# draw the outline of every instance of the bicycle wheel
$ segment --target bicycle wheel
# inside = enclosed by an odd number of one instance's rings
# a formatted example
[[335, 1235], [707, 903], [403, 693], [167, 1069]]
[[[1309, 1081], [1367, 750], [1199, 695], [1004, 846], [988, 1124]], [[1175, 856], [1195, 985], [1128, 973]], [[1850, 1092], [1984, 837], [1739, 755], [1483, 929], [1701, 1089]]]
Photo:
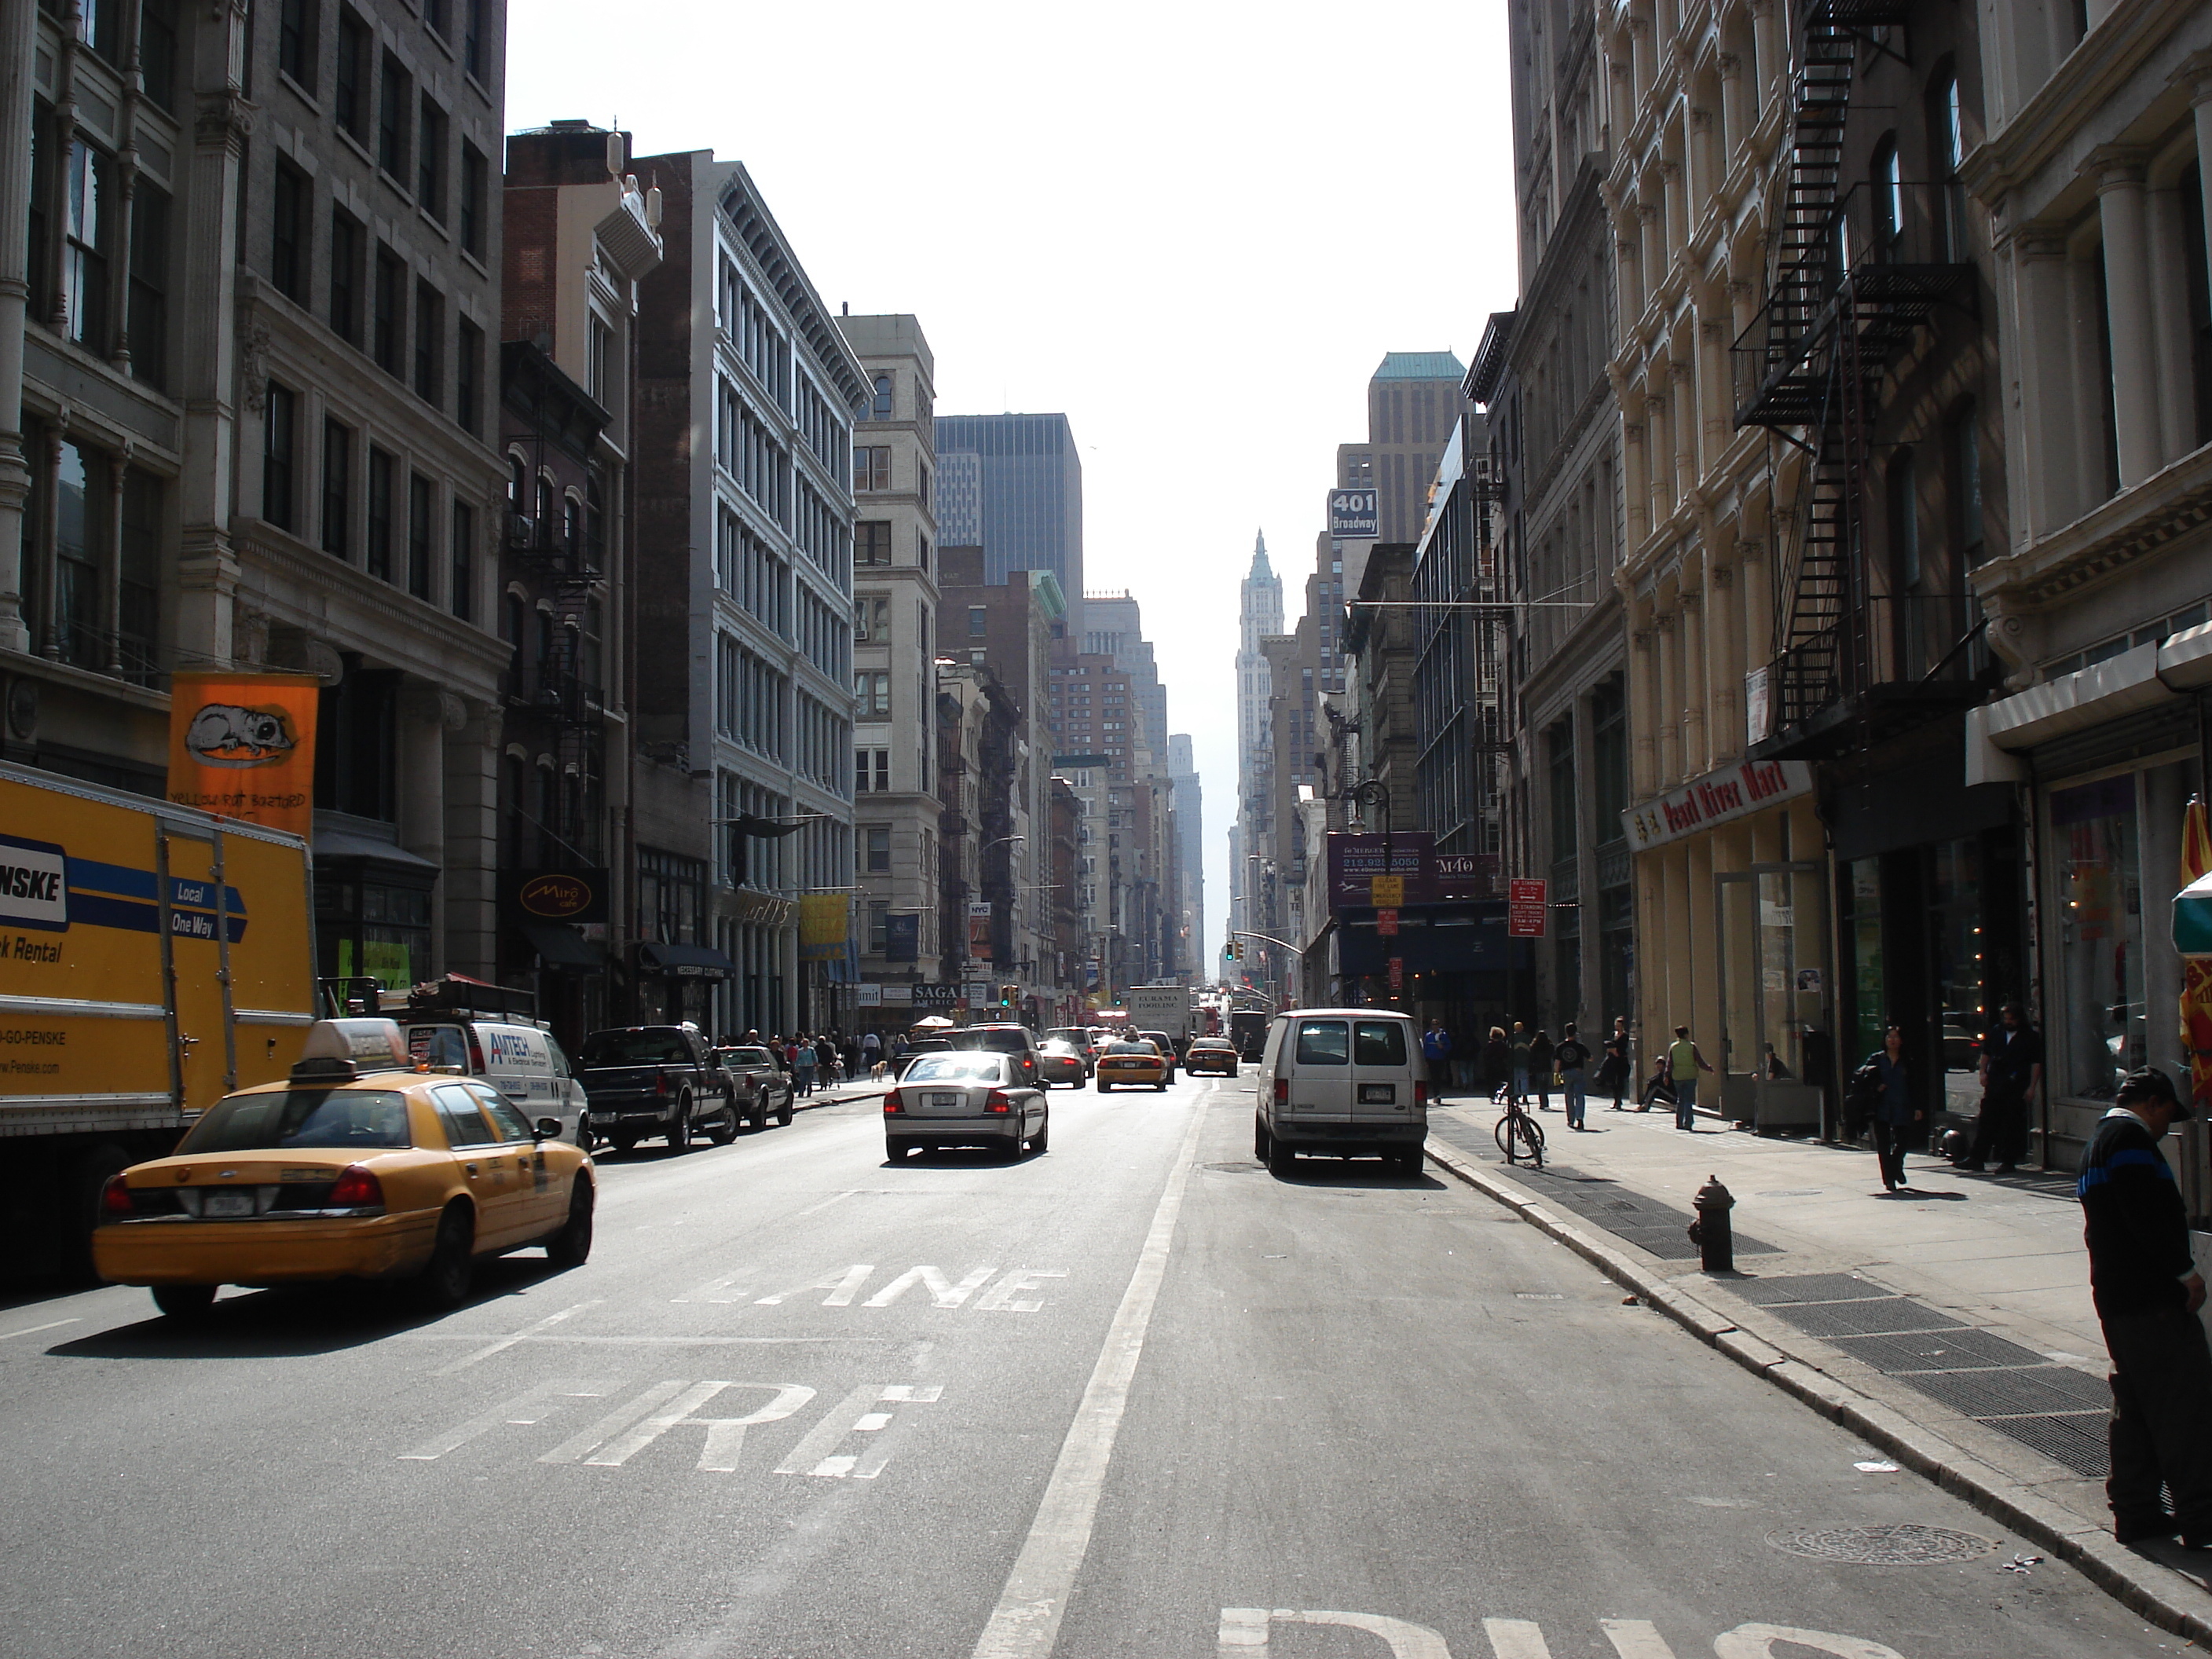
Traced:
[[1518, 1124], [1528, 1157], [1536, 1168], [1542, 1167], [1546, 1145], [1544, 1130], [1540, 1122], [1524, 1113], [1519, 1117]]

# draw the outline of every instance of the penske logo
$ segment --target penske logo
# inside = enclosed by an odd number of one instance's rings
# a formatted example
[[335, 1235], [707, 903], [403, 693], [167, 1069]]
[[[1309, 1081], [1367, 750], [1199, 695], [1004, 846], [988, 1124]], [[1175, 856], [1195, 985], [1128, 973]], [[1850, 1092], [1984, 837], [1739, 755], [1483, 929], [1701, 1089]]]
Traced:
[[66, 930], [70, 922], [66, 854], [61, 846], [0, 836], [0, 924], [50, 930]]

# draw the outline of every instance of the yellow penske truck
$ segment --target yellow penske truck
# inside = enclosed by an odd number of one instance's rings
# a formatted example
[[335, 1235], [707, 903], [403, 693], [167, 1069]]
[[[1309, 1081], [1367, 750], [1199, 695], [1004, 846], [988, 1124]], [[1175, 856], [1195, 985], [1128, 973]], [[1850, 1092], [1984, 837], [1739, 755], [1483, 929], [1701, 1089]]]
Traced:
[[0, 764], [0, 1279], [83, 1271], [98, 1195], [107, 1176], [132, 1163], [167, 1154], [185, 1127], [228, 1091], [287, 1076], [314, 1018], [309, 849], [300, 836], [13, 765]]

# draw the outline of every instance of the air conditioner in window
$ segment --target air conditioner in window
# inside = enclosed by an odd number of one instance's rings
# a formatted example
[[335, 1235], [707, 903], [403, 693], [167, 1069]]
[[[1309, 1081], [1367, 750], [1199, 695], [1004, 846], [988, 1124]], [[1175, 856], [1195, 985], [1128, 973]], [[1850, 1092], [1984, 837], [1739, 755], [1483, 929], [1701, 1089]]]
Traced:
[[525, 549], [533, 547], [537, 541], [538, 520], [532, 515], [510, 511], [507, 525], [507, 542], [510, 548]]

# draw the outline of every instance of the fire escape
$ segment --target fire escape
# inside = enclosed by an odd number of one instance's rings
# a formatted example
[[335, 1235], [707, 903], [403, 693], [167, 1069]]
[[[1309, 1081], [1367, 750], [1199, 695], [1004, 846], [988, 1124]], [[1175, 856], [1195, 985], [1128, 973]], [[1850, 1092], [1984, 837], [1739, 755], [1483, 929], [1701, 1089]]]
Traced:
[[1776, 266], [1766, 305], [1732, 349], [1738, 424], [1765, 427], [1806, 453], [1794, 514], [1795, 541], [1784, 545], [1774, 588], [1774, 659], [1768, 670], [1765, 737], [1752, 750], [1765, 758], [1821, 757], [1972, 699], [1958, 674], [1965, 638], [1925, 671], [1900, 642], [1932, 612], [1919, 596], [1878, 590], [1870, 576], [1863, 526], [1875, 439], [1888, 372], [1939, 308], [1970, 295], [1972, 272], [1959, 247], [1962, 206], [1955, 183], [1907, 184], [1890, 162], [1886, 174], [1844, 185], [1846, 125], [1860, 52], [1889, 50], [1875, 31], [1906, 23], [1911, 7], [1896, 0], [1817, 0], [1807, 9], [1803, 47], [1793, 88], [1792, 144], [1777, 228]]

